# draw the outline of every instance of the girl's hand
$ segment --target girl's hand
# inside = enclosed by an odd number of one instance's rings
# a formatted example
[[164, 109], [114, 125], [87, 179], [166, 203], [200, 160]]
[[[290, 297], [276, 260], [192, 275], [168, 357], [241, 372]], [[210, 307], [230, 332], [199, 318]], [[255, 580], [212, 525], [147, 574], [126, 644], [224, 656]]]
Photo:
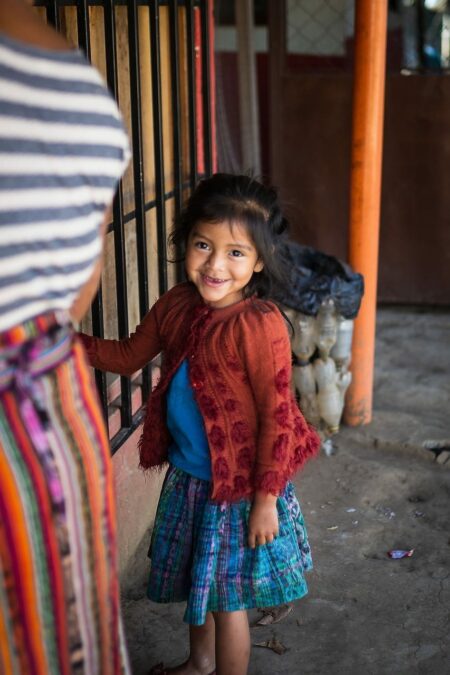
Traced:
[[274, 538], [278, 535], [278, 514], [276, 505], [277, 497], [273, 495], [261, 492], [256, 492], [250, 513], [248, 529], [248, 544], [250, 548], [255, 548], [256, 545], [261, 545], [272, 542]]

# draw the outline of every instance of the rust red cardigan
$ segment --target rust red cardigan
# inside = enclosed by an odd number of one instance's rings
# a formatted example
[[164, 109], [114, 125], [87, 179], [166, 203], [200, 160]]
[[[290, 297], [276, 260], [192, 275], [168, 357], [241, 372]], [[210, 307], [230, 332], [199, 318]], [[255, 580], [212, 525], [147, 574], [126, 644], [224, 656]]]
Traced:
[[171, 439], [166, 424], [165, 394], [172, 377], [184, 359], [188, 359], [191, 384], [203, 418], [211, 454], [212, 476], [212, 499], [219, 501], [233, 501], [253, 494], [256, 489], [276, 494], [282, 491], [287, 481], [319, 447], [319, 437], [302, 416], [291, 390], [291, 347], [285, 321], [273, 302], [250, 298], [224, 308], [214, 309], [205, 305], [193, 284], [183, 283], [175, 287], [161, 297], [129, 338], [120, 341], [99, 339], [80, 334], [92, 366], [127, 376], [141, 368], [162, 351], [163, 357], [161, 380], [149, 398], [140, 446], [140, 465], [145, 469], [162, 466], [166, 462]]

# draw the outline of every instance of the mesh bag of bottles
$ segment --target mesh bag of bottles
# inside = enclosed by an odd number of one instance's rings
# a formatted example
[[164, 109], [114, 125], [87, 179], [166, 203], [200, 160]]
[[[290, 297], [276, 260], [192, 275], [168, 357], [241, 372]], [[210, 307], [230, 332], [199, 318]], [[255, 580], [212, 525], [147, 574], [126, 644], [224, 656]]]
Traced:
[[353, 328], [353, 320], [358, 313], [364, 290], [363, 275], [353, 272], [349, 266], [335, 258], [311, 248], [289, 241], [283, 246], [282, 255], [287, 278], [286, 284], [275, 293], [275, 298], [283, 307], [292, 324], [293, 332], [291, 340], [294, 357], [294, 384], [303, 414], [321, 433], [325, 450], [329, 455], [332, 451], [331, 436], [338, 431], [342, 415], [346, 391], [351, 381], [350, 363]]

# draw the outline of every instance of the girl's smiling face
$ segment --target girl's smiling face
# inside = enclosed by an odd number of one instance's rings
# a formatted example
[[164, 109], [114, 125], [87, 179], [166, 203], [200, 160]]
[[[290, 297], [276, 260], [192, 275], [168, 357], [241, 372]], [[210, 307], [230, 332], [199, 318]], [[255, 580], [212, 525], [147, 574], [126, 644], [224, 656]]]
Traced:
[[231, 223], [226, 222], [218, 223], [200, 222], [192, 229], [187, 243], [185, 263], [188, 278], [193, 282], [205, 302], [209, 305], [216, 308], [222, 308], [235, 303], [242, 299], [244, 289], [250, 280], [254, 272], [260, 272], [263, 268], [263, 263], [258, 258], [258, 254], [253, 242], [249, 237], [245, 228], [238, 223]]

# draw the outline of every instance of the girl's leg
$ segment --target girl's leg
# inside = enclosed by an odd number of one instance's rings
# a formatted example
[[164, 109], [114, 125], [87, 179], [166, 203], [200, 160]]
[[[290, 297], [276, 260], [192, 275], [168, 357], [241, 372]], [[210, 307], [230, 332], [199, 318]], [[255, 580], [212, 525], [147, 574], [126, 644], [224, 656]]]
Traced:
[[250, 635], [247, 614], [245, 610], [230, 612], [215, 612], [214, 616], [216, 631], [216, 671], [217, 675], [246, 675], [250, 656]]
[[198, 626], [194, 626], [190, 625], [190, 654], [188, 660], [178, 666], [171, 668], [165, 668], [163, 672], [172, 673], [178, 675], [208, 675], [214, 671], [215, 655], [215, 623], [211, 613], [207, 613], [205, 624]]
[[214, 670], [215, 658], [215, 622], [212, 615], [209, 611], [206, 616], [205, 624], [198, 626], [194, 626], [190, 625], [190, 655], [188, 661], [195, 669], [195, 672], [201, 675], [208, 675]]

